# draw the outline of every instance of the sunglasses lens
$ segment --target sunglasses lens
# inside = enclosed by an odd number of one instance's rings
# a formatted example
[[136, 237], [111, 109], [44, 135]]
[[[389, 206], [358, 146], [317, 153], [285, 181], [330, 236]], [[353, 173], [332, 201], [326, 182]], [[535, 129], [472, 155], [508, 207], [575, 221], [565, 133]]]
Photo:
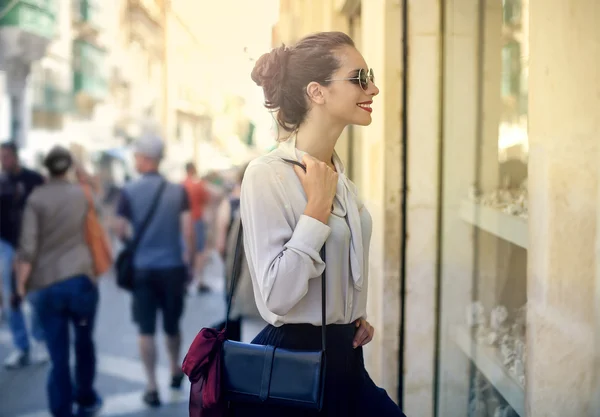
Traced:
[[372, 69], [370, 69], [369, 72], [369, 78], [370, 82], [374, 84], [375, 82], [375, 78], [374, 73]]
[[359, 71], [358, 77], [359, 75], [359, 80], [361, 88], [366, 91], [368, 88], [369, 77], [365, 71], [361, 69]]

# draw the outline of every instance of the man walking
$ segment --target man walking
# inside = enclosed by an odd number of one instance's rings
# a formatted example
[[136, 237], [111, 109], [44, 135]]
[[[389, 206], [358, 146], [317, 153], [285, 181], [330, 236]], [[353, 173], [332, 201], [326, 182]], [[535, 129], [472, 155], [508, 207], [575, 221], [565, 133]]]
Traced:
[[211, 289], [204, 281], [204, 268], [206, 263], [207, 257], [206, 245], [207, 241], [207, 225], [204, 216], [205, 208], [211, 197], [203, 180], [198, 178], [196, 168], [194, 163], [190, 162], [185, 165], [186, 173], [186, 179], [184, 180], [183, 185], [187, 192], [190, 205], [190, 210], [195, 232], [194, 261], [194, 271], [190, 271], [193, 275], [189, 288], [191, 293], [203, 293], [207, 292]]
[[151, 407], [157, 407], [161, 405], [155, 371], [157, 355], [154, 336], [156, 328], [156, 312], [162, 310], [162, 320], [170, 362], [171, 376], [170, 386], [174, 389], [180, 389], [183, 377], [180, 359], [180, 351], [181, 339], [179, 326], [184, 307], [184, 294], [187, 272], [183, 259], [182, 234], [189, 252], [187, 257], [192, 263], [195, 247], [193, 226], [191, 219], [187, 194], [182, 186], [168, 182], [158, 171], [164, 148], [162, 140], [157, 136], [147, 135], [135, 142], [134, 149], [136, 169], [143, 177], [126, 185], [120, 197], [117, 207], [116, 235], [122, 238], [126, 237], [127, 222], [131, 225], [134, 237], [150, 210], [153, 202], [157, 201], [156, 209], [146, 228], [142, 238], [137, 247], [134, 260], [133, 318], [139, 329], [139, 347], [148, 382], [143, 401]]
[[10, 141], [0, 145], [0, 162], [3, 170], [0, 176], [0, 270], [2, 285], [3, 307], [6, 313], [15, 349], [7, 358], [4, 363], [5, 367], [9, 369], [16, 369], [32, 363], [46, 362], [49, 358], [44, 342], [43, 332], [34, 310], [31, 315], [31, 324], [32, 342], [30, 340], [20, 299], [16, 293], [14, 269], [15, 250], [18, 244], [23, 213], [26, 202], [33, 189], [43, 184], [44, 180], [41, 174], [21, 166], [16, 145]]

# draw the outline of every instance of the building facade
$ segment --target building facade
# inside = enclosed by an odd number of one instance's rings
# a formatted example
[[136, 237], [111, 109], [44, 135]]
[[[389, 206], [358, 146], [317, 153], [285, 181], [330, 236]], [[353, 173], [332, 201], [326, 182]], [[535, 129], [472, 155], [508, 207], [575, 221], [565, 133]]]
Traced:
[[[167, 125], [172, 171], [181, 173], [184, 162], [195, 161], [201, 174], [243, 163], [257, 155], [255, 148], [264, 148], [264, 142], [254, 143], [255, 131], [265, 131], [264, 125], [270, 126], [270, 118], [264, 119], [264, 112], [252, 112], [261, 108], [261, 95], [258, 87], [252, 86], [250, 75], [257, 53], [268, 48], [271, 40], [271, 29], [278, 15], [274, 11], [278, 0], [258, 0], [251, 2], [241, 2], [234, 0], [207, 3], [187, 0], [171, 0], [169, 4], [167, 23], [167, 73], [168, 93], [167, 97], [169, 112]], [[248, 24], [248, 16], [252, 16], [252, 23]], [[269, 136], [265, 142], [273, 141]]]
[[20, 0], [1, 3], [0, 34], [2, 58], [6, 90], [4, 112], [11, 127], [1, 139], [13, 139], [21, 148], [21, 153], [27, 163], [39, 166], [41, 156], [55, 143], [70, 147], [78, 159], [89, 164], [102, 160], [110, 165], [114, 159], [131, 169], [131, 161], [123, 151], [130, 142], [144, 130], [154, 130], [162, 133], [168, 115], [166, 95], [167, 85], [165, 66], [166, 43], [165, 24], [167, 12], [165, 2], [161, 0], [121, 0], [110, 2], [87, 0], [56, 1], [52, 0]]
[[598, 221], [600, 130], [595, 114], [600, 108], [600, 50], [598, 46], [600, 6], [596, 1], [485, 0], [280, 0], [280, 20], [274, 31], [274, 44], [291, 43], [312, 31], [339, 30], [351, 34], [370, 67], [375, 69], [381, 94], [375, 99], [372, 126], [348, 128], [337, 146], [374, 217], [369, 296], [369, 318], [378, 331], [366, 354], [369, 373], [399, 401], [408, 416], [597, 416], [600, 387], [598, 359], [600, 264]]
[[53, 0], [25, 1], [14, 1], [2, 0], [0, 4], [0, 69], [4, 74], [3, 97], [7, 111], [3, 113], [8, 116], [7, 120], [3, 120], [3, 124], [8, 125], [8, 129], [5, 129], [6, 139], [10, 138], [22, 146], [26, 141], [30, 120], [27, 85], [27, 81], [31, 71], [31, 65], [43, 57], [49, 45], [57, 32], [60, 10], [58, 2]]
[[200, 154], [199, 147], [211, 138], [212, 112], [209, 101], [211, 97], [203, 80], [210, 80], [209, 67], [206, 63], [210, 61], [211, 51], [206, 38], [199, 36], [193, 17], [199, 12], [199, 3], [177, 0], [169, 2], [166, 19], [166, 88], [165, 92], [167, 111], [165, 123], [166, 136], [168, 144], [168, 170], [183, 175], [183, 167], [188, 161], [199, 163]]
[[5, 115], [10, 127], [3, 136], [2, 140], [13, 140], [21, 149], [27, 163], [39, 165], [41, 155], [54, 144], [61, 144], [71, 148], [80, 159], [86, 158], [93, 149], [112, 146], [114, 118], [110, 110], [110, 56], [112, 8], [90, 0], [54, 1], [5, 1], [0, 27], [5, 85], [7, 86], [5, 100], [8, 104]]
[[[158, 132], [166, 140], [166, 156], [162, 169], [175, 179], [182, 178], [184, 163], [195, 161], [201, 172], [225, 168], [249, 159], [254, 151], [254, 130], [263, 130], [264, 120], [259, 120], [247, 110], [257, 102], [258, 95], [248, 89], [252, 52], [267, 49], [275, 13], [263, 13], [252, 28], [244, 26], [244, 13], [228, 15], [235, 2], [213, 4], [208, 8], [201, 2], [185, 0], [118, 0], [107, 2], [92, 0], [0, 0], [0, 140], [14, 140], [20, 147], [24, 162], [39, 166], [40, 158], [51, 146], [58, 143], [71, 147], [79, 159], [110, 166], [116, 163], [132, 170], [132, 157], [127, 145], [144, 131]], [[215, 16], [228, 16], [228, 25], [245, 34], [233, 40], [219, 35], [219, 43], [214, 37], [226, 29]], [[261, 0], [266, 11], [278, 0]], [[257, 5], [245, 4], [250, 14]]]

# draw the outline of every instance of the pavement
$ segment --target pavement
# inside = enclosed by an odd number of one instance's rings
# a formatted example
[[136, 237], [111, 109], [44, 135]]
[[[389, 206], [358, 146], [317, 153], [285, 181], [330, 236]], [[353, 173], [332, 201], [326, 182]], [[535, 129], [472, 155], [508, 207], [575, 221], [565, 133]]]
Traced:
[[[157, 372], [163, 406], [157, 409], [149, 409], [140, 401], [145, 387], [145, 378], [138, 352], [136, 329], [131, 321], [129, 294], [117, 287], [112, 276], [105, 276], [100, 283], [101, 298], [95, 334], [98, 359], [96, 385], [98, 391], [104, 400], [104, 406], [98, 416], [159, 417], [188, 416], [189, 383], [186, 378], [182, 391], [174, 392], [169, 389], [170, 375], [163, 335], [157, 334], [157, 344], [159, 355], [159, 364]], [[7, 370], [0, 367], [0, 417], [50, 417], [47, 407], [46, 384], [49, 364], [31, 366], [18, 370]], [[225, 313], [223, 289], [223, 267], [217, 256], [212, 256], [206, 270], [207, 282], [214, 291], [199, 295], [191, 295], [186, 298], [186, 308], [181, 327], [183, 339], [182, 358], [199, 330], [222, 320]], [[0, 327], [0, 364], [7, 357], [12, 348], [10, 334], [4, 322]], [[242, 340], [249, 341], [258, 333], [264, 324], [259, 321], [245, 323], [242, 332]]]

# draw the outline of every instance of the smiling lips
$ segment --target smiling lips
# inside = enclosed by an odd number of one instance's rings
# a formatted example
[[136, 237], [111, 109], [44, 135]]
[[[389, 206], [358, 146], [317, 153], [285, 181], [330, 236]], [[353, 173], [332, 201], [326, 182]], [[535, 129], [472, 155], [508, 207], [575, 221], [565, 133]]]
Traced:
[[366, 102], [358, 103], [357, 106], [366, 111], [370, 113], [372, 112], [372, 108], [371, 107], [372, 101], [368, 101]]

